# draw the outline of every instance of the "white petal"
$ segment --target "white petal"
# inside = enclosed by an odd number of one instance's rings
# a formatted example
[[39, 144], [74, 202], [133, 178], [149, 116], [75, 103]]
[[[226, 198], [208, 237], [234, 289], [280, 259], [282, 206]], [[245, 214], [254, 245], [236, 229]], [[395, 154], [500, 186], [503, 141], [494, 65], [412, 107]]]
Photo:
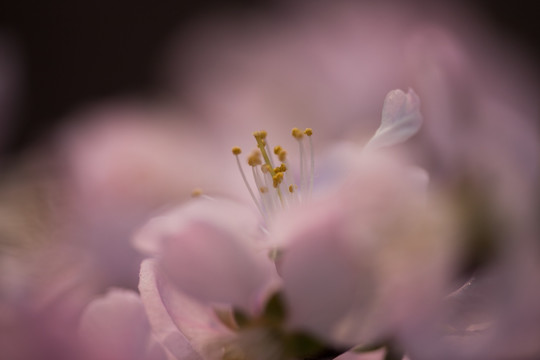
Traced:
[[383, 107], [381, 124], [375, 134], [366, 145], [365, 149], [374, 149], [394, 145], [403, 142], [412, 136], [420, 129], [422, 122], [422, 116], [420, 112], [420, 100], [414, 91], [410, 88], [406, 94], [401, 90], [397, 89], [388, 93], [385, 99]]

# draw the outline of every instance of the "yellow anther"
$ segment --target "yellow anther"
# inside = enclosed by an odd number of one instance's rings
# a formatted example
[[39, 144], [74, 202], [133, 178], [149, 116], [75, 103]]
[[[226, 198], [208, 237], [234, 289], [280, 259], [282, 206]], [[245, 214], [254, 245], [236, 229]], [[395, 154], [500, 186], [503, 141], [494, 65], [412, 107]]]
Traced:
[[283, 163], [282, 163], [279, 168], [280, 170], [280, 172], [284, 172], [287, 171], [287, 168], [285, 164]]
[[280, 162], [285, 162], [287, 154], [288, 153], [284, 150], [283, 150], [279, 153], [278, 158]]
[[266, 173], [270, 172], [271, 168], [269, 165], [265, 164], [261, 166], [261, 168], [262, 172], [266, 174]]
[[199, 197], [203, 194], [203, 190], [200, 188], [196, 188], [192, 190], [191, 196], [195, 198], [198, 197]]
[[232, 152], [234, 155], [238, 155], [241, 154], [242, 151], [240, 147], [236, 146], [232, 148]]
[[247, 160], [248, 160], [248, 164], [251, 166], [255, 166], [260, 165], [262, 164], [261, 155], [259, 151], [258, 150], [254, 150], [250, 155]]
[[259, 189], [261, 193], [266, 193], [268, 192], [268, 188], [263, 186], [264, 187], [260, 187]]
[[301, 130], [297, 128], [293, 128], [291, 133], [293, 137], [297, 139], [298, 140], [302, 139], [303, 135], [304, 135], [302, 131]]
[[277, 145], [279, 146], [274, 147], [274, 153], [275, 155], [279, 155], [283, 150], [281, 146]]
[[293, 193], [294, 191], [294, 186], [292, 185], [290, 185], [288, 189], [290, 193]]
[[253, 136], [258, 140], [264, 140], [267, 136], [267, 132], [264, 130], [260, 130], [262, 131], [257, 131], [253, 133]]
[[308, 135], [306, 136], [311, 136], [313, 132], [314, 131], [310, 128], [306, 128], [304, 131], [304, 134]]
[[278, 173], [273, 176], [273, 186], [276, 187], [283, 181], [283, 173]]

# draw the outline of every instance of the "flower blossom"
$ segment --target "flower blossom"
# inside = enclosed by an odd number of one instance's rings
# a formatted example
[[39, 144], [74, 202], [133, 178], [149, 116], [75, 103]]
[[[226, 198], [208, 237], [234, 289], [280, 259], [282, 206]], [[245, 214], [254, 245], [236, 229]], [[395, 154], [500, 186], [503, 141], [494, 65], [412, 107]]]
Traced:
[[[270, 359], [304, 357], [335, 348], [344, 351], [355, 345], [367, 345], [398, 336], [404, 324], [420, 324], [435, 308], [435, 304], [442, 294], [451, 257], [451, 231], [441, 232], [448, 229], [426, 203], [427, 176], [423, 171], [377, 154], [373, 150], [405, 141], [419, 129], [422, 120], [419, 99], [413, 91], [395, 90], [389, 93], [384, 103], [381, 126], [364, 151], [347, 149], [345, 176], [319, 192], [313, 156], [312, 130], [293, 129], [292, 135], [299, 142], [300, 176], [295, 178], [286, 151], [277, 145], [272, 152], [265, 132], [254, 133], [258, 148], [248, 158], [256, 187], [253, 192], [239, 160], [240, 148], [233, 148], [242, 177], [262, 218], [247, 207], [227, 200], [204, 197], [150, 221], [135, 237], [136, 247], [157, 258], [143, 262], [139, 287], [153, 328], [164, 345], [172, 337], [187, 337], [202, 357], [259, 356]], [[194, 308], [201, 316], [197, 318], [188, 311]], [[307, 152], [304, 142], [306, 135], [310, 144]], [[418, 266], [419, 257], [424, 259], [422, 266]]]

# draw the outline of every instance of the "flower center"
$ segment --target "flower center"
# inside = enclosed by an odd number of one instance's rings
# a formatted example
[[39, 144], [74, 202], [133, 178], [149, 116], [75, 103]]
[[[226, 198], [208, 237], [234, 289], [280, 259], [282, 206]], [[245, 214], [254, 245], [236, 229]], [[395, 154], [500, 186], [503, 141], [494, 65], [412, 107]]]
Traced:
[[[313, 132], [309, 127], [303, 131], [294, 127], [291, 134], [297, 141], [299, 145], [299, 160], [300, 174], [296, 180], [287, 156], [288, 152], [280, 146], [275, 146], [272, 152], [267, 137], [267, 132], [263, 130], [253, 133], [258, 146], [247, 158], [247, 163], [252, 169], [253, 178], [257, 191], [253, 191], [243, 170], [239, 157], [242, 151], [239, 147], [233, 147], [231, 152], [235, 155], [240, 173], [253, 201], [265, 219], [277, 210], [286, 208], [295, 203], [303, 201], [311, 196], [314, 178], [314, 160], [313, 145], [311, 137]], [[306, 136], [308, 140], [308, 156], [306, 156], [305, 141]]]

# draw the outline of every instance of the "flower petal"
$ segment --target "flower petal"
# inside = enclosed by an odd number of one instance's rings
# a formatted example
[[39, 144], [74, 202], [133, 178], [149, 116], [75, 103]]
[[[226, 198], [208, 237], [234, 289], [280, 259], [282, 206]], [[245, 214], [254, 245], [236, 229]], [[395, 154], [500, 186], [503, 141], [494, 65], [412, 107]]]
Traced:
[[186, 360], [201, 360], [206, 349], [206, 344], [214, 339], [227, 334], [227, 329], [217, 321], [210, 308], [202, 306], [179, 292], [159, 271], [156, 260], [147, 259], [141, 265], [139, 289], [153, 332], [159, 341], [173, 354], [179, 359]]
[[383, 107], [381, 124], [375, 134], [366, 145], [365, 149], [375, 149], [383, 147], [390, 146], [403, 142], [415, 134], [420, 129], [422, 122], [422, 116], [420, 112], [420, 100], [414, 91], [410, 88], [406, 94], [401, 90], [397, 89], [388, 93], [385, 99]]
[[89, 359], [112, 360], [125, 360], [140, 359], [165, 360], [165, 353], [157, 347], [152, 344], [149, 323], [141, 300], [136, 293], [128, 290], [112, 289], [104, 297], [92, 301], [85, 310], [81, 318], [79, 333], [84, 352]]
[[263, 247], [256, 248], [259, 235], [256, 215], [247, 208], [229, 201], [200, 199], [162, 218], [155, 219], [147, 229], [142, 229], [138, 244], [155, 244], [145, 245], [148, 250], [153, 246], [159, 257], [162, 268], [178, 289], [206, 304], [215, 303], [230, 304], [249, 311], [255, 308], [259, 302], [260, 298], [273, 281], [274, 267]]
[[307, 231], [291, 241], [291, 245], [284, 254], [280, 269], [283, 278], [286, 301], [290, 312], [290, 324], [292, 328], [307, 330], [326, 340], [334, 340], [333, 334], [339, 321], [347, 314], [355, 298], [357, 283], [357, 270], [352, 257], [345, 244], [336, 232], [339, 227], [339, 217], [332, 211], [326, 218], [322, 218]]

